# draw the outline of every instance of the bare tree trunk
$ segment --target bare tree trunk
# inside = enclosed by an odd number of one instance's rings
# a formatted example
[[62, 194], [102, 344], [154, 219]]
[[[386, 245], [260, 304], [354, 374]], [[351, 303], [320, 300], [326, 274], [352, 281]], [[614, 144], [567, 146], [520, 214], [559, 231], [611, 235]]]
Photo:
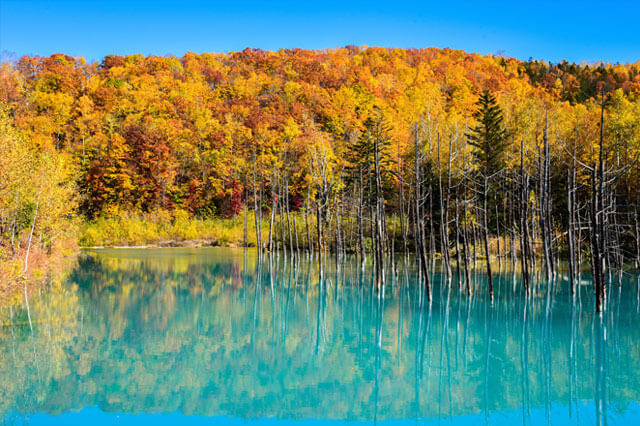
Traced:
[[399, 161], [399, 177], [400, 215], [400, 219], [401, 231], [403, 243], [403, 254], [406, 256], [408, 252], [407, 242], [408, 238], [407, 233], [407, 229], [405, 221], [405, 201], [404, 186], [403, 167], [403, 163], [401, 159]]
[[461, 270], [460, 265], [461, 261], [460, 252], [460, 246], [459, 242], [460, 236], [460, 227], [459, 208], [459, 204], [457, 198], [455, 200], [455, 246], [456, 268], [457, 284], [460, 289], [462, 285], [461, 280]]
[[261, 222], [261, 217], [260, 212], [261, 206], [258, 205], [257, 185], [256, 172], [256, 154], [254, 148], [253, 157], [253, 186], [254, 208], [254, 216], [256, 232], [256, 246], [258, 250], [258, 253], [262, 253], [263, 249], [262, 241]]
[[336, 193], [335, 197], [336, 211], [336, 225], [335, 236], [336, 254], [335, 252], [336, 264], [339, 263], [342, 252], [341, 226], [341, 204], [340, 199], [341, 195]]
[[316, 206], [316, 210], [317, 240], [318, 258], [319, 272], [320, 282], [323, 282], [324, 274], [324, 261], [323, 250], [324, 252], [323, 239], [322, 214], [320, 204], [320, 200], [318, 200]]
[[540, 222], [546, 273], [547, 281], [550, 282], [554, 274], [553, 269], [553, 265], [551, 249], [551, 225], [549, 222], [550, 217], [549, 208], [550, 204], [549, 173], [549, 153], [548, 130], [548, 114], [547, 112], [544, 136], [544, 153], [541, 159], [540, 176]]
[[[29, 235], [25, 257], [23, 271], [23, 275], [27, 273], [28, 269], [28, 264], [30, 252], [32, 244], [32, 240], [35, 227], [38, 216], [39, 207], [42, 189], [42, 184], [40, 187], [34, 212], [34, 215]], [[42, 178], [44, 181], [44, 173]]]
[[307, 248], [307, 252], [312, 253], [314, 250], [313, 244], [313, 240], [311, 237], [310, 227], [309, 222], [309, 214], [310, 206], [309, 208], [310, 198], [310, 190], [308, 190], [307, 197], [305, 204], [305, 220]]
[[280, 194], [278, 198], [279, 203], [280, 223], [281, 244], [281, 248], [285, 255], [287, 250], [286, 237], [285, 219], [286, 213], [285, 201], [284, 199], [286, 180], [282, 178], [279, 190]]
[[636, 268], [640, 268], [640, 225], [638, 211], [638, 207], [634, 205], [634, 225], [636, 245], [636, 255], [635, 264]]
[[290, 251], [293, 255], [295, 253], [293, 241], [293, 235], [291, 225], [290, 215], [289, 200], [289, 188], [288, 178], [285, 178], [285, 195], [284, 199], [286, 215], [286, 223], [288, 230], [288, 234]]
[[416, 256], [421, 267], [423, 278], [425, 282], [425, 288], [428, 301], [432, 301], [430, 277], [429, 277], [427, 260], [425, 253], [425, 245], [422, 219], [421, 204], [422, 198], [421, 181], [422, 179], [420, 167], [420, 145], [417, 128], [416, 127], [415, 136], [415, 212]]
[[569, 278], [571, 294], [575, 294], [575, 266], [574, 229], [573, 231], [574, 222], [573, 192], [574, 190], [572, 180], [572, 170], [568, 170], [567, 175], [567, 199], [568, 221], [567, 231], [568, 249], [568, 258]]
[[590, 233], [591, 265], [596, 302], [596, 312], [602, 312], [603, 305], [602, 300], [602, 290], [604, 278], [603, 261], [600, 250], [600, 238], [598, 234], [599, 229], [598, 216], [598, 205], [599, 207], [598, 195], [595, 166], [591, 173], [591, 205], [590, 218], [591, 224]]
[[243, 226], [244, 224], [243, 233], [243, 247], [248, 247], [248, 198], [246, 185], [243, 191]]
[[376, 251], [375, 255], [376, 263], [376, 282], [379, 290], [381, 285], [384, 285], [385, 275], [384, 253], [385, 249], [384, 245], [385, 241], [384, 216], [385, 215], [383, 194], [382, 187], [382, 180], [380, 158], [380, 152], [379, 141], [377, 137], [374, 138], [374, 156], [375, 178], [375, 195], [376, 199], [375, 211]]
[[296, 215], [294, 212], [292, 215], [293, 229], [295, 237], [295, 246], [296, 250], [295, 251], [296, 255], [300, 256], [300, 247], [299, 240], [297, 223], [296, 219]]
[[273, 174], [273, 178], [271, 186], [271, 199], [272, 197], [271, 211], [269, 227], [269, 234], [268, 238], [269, 252], [273, 252], [274, 248], [274, 243], [273, 239], [274, 233], [274, 225], [275, 217], [277, 206], [277, 197], [276, 188], [277, 180], [276, 171], [274, 167]]
[[493, 305], [494, 299], [493, 280], [490, 260], [489, 243], [488, 213], [487, 201], [488, 195], [488, 177], [485, 176], [483, 186], [483, 210], [484, 246], [486, 257], [486, 268], [489, 286], [490, 300]]
[[528, 177], [525, 173], [524, 166], [524, 140], [521, 140], [520, 151], [520, 198], [521, 210], [520, 219], [521, 245], [520, 249], [521, 253], [522, 273], [526, 296], [530, 295], [529, 269], [529, 246], [528, 203]]
[[[472, 253], [472, 257], [474, 269], [478, 268], [477, 267], [477, 231], [476, 220], [473, 220], [471, 224], [471, 234], [472, 238], [471, 243]], [[476, 213], [477, 213], [477, 209], [476, 208]], [[476, 215], [477, 218], [477, 214]]]
[[363, 197], [364, 186], [363, 173], [361, 168], [359, 171], [359, 181], [360, 181], [358, 193], [357, 221], [358, 231], [359, 250], [361, 266], [364, 267], [366, 259], [366, 250], [364, 234], [364, 227], [363, 222], [364, 214], [364, 210], [363, 206], [364, 202]]
[[605, 220], [605, 215], [603, 199], [604, 187], [604, 169], [605, 165], [604, 156], [604, 89], [602, 95], [600, 129], [600, 140], [598, 164], [592, 166], [591, 181], [591, 230], [590, 234], [591, 248], [591, 264], [594, 282], [596, 301], [596, 312], [600, 313], [606, 308], [606, 275], [605, 260], [606, 256], [605, 249], [605, 228], [604, 224]]
[[[34, 216], [30, 231], [29, 236], [24, 262], [23, 275], [27, 275], [28, 267], [29, 256], [31, 248], [33, 235], [38, 216], [39, 207], [41, 194], [42, 190], [42, 185], [41, 185], [38, 196], [34, 212]], [[25, 278], [24, 285], [24, 294], [30, 328], [33, 335], [33, 329], [28, 298], [27, 281]], [[44, 175], [43, 173], [42, 179], [44, 179]]]
[[463, 219], [462, 223], [463, 229], [463, 252], [465, 272], [465, 279], [467, 290], [467, 295], [471, 297], [472, 293], [470, 274], [470, 260], [468, 236], [467, 218], [466, 195], [466, 186], [465, 189], [465, 199], [463, 203]]
[[440, 138], [438, 138], [438, 144], [437, 148], [438, 154], [438, 178], [440, 201], [440, 220], [441, 248], [445, 271], [445, 278], [448, 284], [450, 284], [451, 278], [451, 269], [449, 255], [449, 238], [448, 211], [450, 184], [451, 154], [451, 146], [452, 142], [450, 137], [449, 144], [448, 164], [447, 175], [447, 184], [446, 193], [443, 195], [442, 174], [440, 156]]
[[[499, 272], [502, 268], [502, 256], [500, 240], [500, 225], [498, 207], [496, 203], [496, 232], [497, 252], [497, 256], [499, 267]], [[504, 187], [503, 190], [504, 192]]]

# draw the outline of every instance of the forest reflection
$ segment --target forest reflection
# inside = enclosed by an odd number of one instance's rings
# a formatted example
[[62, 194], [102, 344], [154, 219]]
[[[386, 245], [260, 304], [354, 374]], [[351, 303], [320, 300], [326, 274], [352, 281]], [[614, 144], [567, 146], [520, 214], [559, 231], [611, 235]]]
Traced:
[[587, 279], [574, 299], [563, 281], [537, 284], [534, 296], [525, 298], [518, 272], [503, 270], [495, 277], [496, 299], [492, 306], [483, 289], [483, 274], [473, 272], [477, 290], [471, 298], [454, 283], [448, 286], [437, 273], [432, 278], [434, 297], [430, 304], [415, 279], [415, 267], [401, 258], [379, 293], [374, 283], [374, 271], [355, 262], [328, 263], [322, 281], [313, 258], [277, 256], [258, 259], [255, 252], [230, 249], [101, 250], [84, 254], [68, 281], [31, 300], [32, 330], [24, 309], [4, 308], [0, 313], [0, 417], [6, 422], [17, 421], [35, 413], [57, 414], [95, 406], [105, 413], [180, 413], [192, 416], [228, 416], [249, 419], [332, 419], [358, 421], [382, 421], [390, 419], [442, 420], [484, 424], [515, 420], [526, 424], [614, 424], [638, 420], [640, 395], [640, 320], [638, 276], [626, 275], [621, 286], [609, 286], [610, 307], [602, 316], [593, 312], [593, 290]]

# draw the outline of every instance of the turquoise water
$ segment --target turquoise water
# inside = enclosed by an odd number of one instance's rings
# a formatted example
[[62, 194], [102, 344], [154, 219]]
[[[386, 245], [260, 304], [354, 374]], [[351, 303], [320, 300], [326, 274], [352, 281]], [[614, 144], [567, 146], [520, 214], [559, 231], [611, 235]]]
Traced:
[[330, 425], [345, 424], [426, 425], [640, 424], [640, 307], [637, 275], [625, 275], [621, 286], [610, 286], [607, 311], [602, 318], [594, 314], [591, 287], [585, 277], [574, 303], [562, 278], [551, 286], [539, 285], [534, 297], [526, 304], [518, 275], [506, 270], [497, 276], [495, 304], [488, 303], [482, 273], [473, 274], [477, 289], [473, 298], [443, 284], [441, 275], [434, 275], [434, 302], [427, 304], [412, 272], [399, 261], [398, 273], [388, 277], [383, 293], [376, 292], [369, 267], [362, 271], [354, 261], [337, 268], [331, 261], [320, 284], [315, 260], [279, 258], [258, 262], [254, 253], [236, 249], [146, 249], [85, 252], [66, 281], [30, 297], [31, 330], [25, 308], [0, 309], [0, 417], [5, 424], [123, 424], [201, 424]]

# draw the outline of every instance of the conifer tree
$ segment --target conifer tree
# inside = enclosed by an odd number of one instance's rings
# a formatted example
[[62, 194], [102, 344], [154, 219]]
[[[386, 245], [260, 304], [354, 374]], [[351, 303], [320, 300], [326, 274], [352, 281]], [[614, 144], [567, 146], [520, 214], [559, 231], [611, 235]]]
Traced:
[[481, 94], [477, 102], [478, 110], [474, 113], [474, 117], [478, 120], [478, 124], [472, 128], [467, 137], [470, 145], [474, 147], [473, 155], [476, 161], [480, 173], [485, 177], [489, 178], [493, 176], [505, 167], [505, 153], [508, 146], [507, 132], [503, 127], [503, 113], [495, 98], [487, 88]]

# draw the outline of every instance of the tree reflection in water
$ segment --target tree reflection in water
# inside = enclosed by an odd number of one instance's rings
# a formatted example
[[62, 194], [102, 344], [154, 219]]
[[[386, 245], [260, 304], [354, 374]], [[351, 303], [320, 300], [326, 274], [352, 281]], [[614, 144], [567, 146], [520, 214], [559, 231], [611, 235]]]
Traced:
[[591, 287], [584, 284], [577, 295], [572, 297], [561, 280], [548, 287], [540, 282], [533, 298], [525, 300], [517, 272], [504, 271], [496, 277], [496, 302], [490, 306], [481, 273], [476, 271], [473, 297], [467, 296], [464, 278], [453, 277], [451, 288], [439, 274], [433, 275], [434, 299], [430, 304], [415, 279], [413, 263], [399, 259], [398, 273], [392, 272], [381, 291], [376, 291], [372, 268], [361, 269], [359, 262], [329, 263], [321, 280], [314, 258], [279, 255], [258, 260], [254, 252], [230, 249], [168, 250], [116, 250], [85, 253], [67, 282], [31, 298], [32, 333], [25, 308], [8, 307], [0, 309], [0, 412], [6, 423], [23, 420], [36, 412], [50, 415], [98, 406], [98, 413], [180, 413], [191, 416], [227, 416], [248, 419], [325, 419], [384, 422], [392, 418], [422, 422], [446, 420], [452, 423], [477, 424], [606, 424], [638, 421], [640, 393], [640, 337], [637, 277], [628, 277], [621, 287], [610, 286], [610, 309], [601, 316], [594, 314]]

